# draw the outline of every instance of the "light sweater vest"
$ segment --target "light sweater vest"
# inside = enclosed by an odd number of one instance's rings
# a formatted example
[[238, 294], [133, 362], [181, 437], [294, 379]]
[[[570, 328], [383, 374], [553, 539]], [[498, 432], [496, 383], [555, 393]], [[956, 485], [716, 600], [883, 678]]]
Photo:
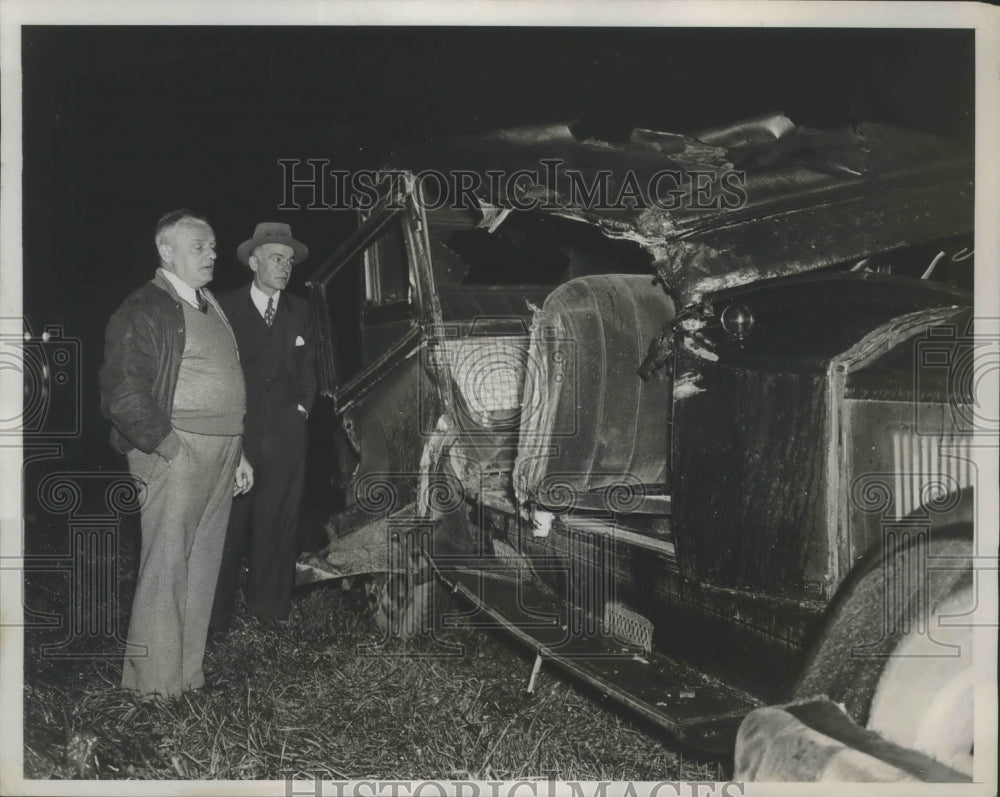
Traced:
[[243, 421], [246, 409], [246, 393], [244, 379], [234, 338], [226, 324], [212, 305], [203, 313], [182, 300], [185, 328], [185, 343], [173, 403], [172, 422], [175, 427], [193, 433], [211, 435], [238, 435], [243, 433]]

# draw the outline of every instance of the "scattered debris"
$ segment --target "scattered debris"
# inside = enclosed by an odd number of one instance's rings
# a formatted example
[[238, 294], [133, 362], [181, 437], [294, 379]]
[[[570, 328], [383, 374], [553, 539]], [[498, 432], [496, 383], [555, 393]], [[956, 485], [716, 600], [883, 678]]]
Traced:
[[539, 538], [548, 537], [554, 517], [554, 513], [544, 510], [535, 510], [532, 514], [532, 533], [534, 537]]
[[536, 679], [542, 664], [542, 656], [540, 652], [536, 654], [531, 672], [526, 692], [533, 695], [534, 692]]
[[675, 380], [673, 390], [674, 400], [681, 400], [698, 394], [704, 392], [704, 388], [699, 386], [700, 375], [689, 372], [686, 372], [678, 376]]

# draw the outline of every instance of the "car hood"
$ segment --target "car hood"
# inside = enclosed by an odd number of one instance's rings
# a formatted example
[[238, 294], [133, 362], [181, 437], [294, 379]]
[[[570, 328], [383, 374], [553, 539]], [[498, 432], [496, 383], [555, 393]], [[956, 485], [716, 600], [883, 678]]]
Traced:
[[583, 135], [579, 125], [567, 123], [505, 129], [487, 134], [452, 138], [393, 155], [391, 167], [434, 175], [440, 186], [462, 174], [491, 225], [513, 208], [576, 219], [599, 227], [607, 236], [635, 241], [649, 252], [661, 277], [682, 307], [698, 301], [706, 293], [762, 279], [809, 271], [873, 254], [971, 231], [973, 220], [973, 171], [971, 147], [927, 134], [867, 122], [831, 131], [798, 127], [779, 113], [687, 135], [635, 128], [625, 141], [612, 142]]

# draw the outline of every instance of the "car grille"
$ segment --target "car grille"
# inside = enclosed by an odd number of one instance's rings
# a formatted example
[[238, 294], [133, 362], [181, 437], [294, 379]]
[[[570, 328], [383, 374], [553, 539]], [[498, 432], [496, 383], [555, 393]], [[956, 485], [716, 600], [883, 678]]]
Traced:
[[973, 485], [973, 465], [971, 459], [971, 438], [967, 436], [918, 434], [910, 429], [901, 429], [893, 432], [892, 439], [893, 448], [895, 515], [896, 519], [904, 518], [923, 505], [940, 503], [945, 496]]

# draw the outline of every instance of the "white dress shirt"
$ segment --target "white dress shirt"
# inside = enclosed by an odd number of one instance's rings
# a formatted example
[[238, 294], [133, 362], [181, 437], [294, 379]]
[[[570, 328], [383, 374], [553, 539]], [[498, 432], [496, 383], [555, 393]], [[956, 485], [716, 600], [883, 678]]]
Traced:
[[180, 277], [163, 267], [159, 267], [158, 272], [171, 283], [180, 298], [187, 302], [196, 309], [200, 309], [196, 290], [183, 281]]
[[250, 294], [252, 300], [262, 317], [266, 317], [266, 310], [269, 298], [274, 298], [273, 304], [274, 310], [276, 312], [280, 297], [281, 291], [277, 291], [270, 297], [258, 288], [255, 283], [251, 283]]

